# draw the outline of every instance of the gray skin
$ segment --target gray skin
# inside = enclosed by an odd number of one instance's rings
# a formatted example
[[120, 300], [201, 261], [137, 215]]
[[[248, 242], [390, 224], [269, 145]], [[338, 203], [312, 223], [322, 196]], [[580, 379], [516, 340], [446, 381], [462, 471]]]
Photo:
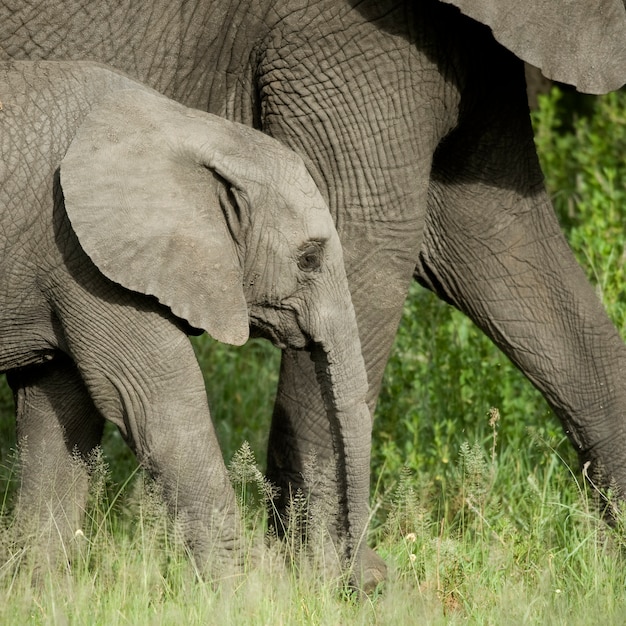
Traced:
[[[491, 30], [448, 4], [432, 0], [258, 0], [233, 3], [226, 0], [119, 0], [88, 9], [82, 0], [44, 0], [35, 6], [0, 0], [0, 47], [8, 58], [96, 58], [121, 68], [176, 99], [264, 130], [301, 154], [333, 213], [342, 245], [368, 375], [370, 408], [374, 406], [409, 284], [414, 278], [469, 316], [541, 391], [561, 421], [582, 462], [624, 491], [626, 487], [626, 349], [565, 242], [548, 198], [533, 143], [521, 58], [543, 69], [550, 78], [571, 82], [591, 92], [605, 92], [626, 82], [626, 14], [622, 0], [527, 0], [521, 13], [511, 0], [463, 1], [461, 9], [492, 26], [496, 37], [516, 54], [497, 43]], [[332, 459], [333, 447], [324, 408], [305, 355], [285, 351], [268, 449], [267, 476], [287, 493], [296, 486], [310, 487], [313, 497], [327, 497], [323, 490], [303, 483], [303, 461], [313, 449], [320, 459]]]
[[280, 347], [306, 351], [320, 385], [336, 449], [343, 533], [338, 551], [344, 568], [359, 567], [368, 514], [371, 418], [366, 401], [367, 381], [338, 237], [330, 213], [300, 158], [275, 140], [253, 129], [180, 105], [103, 66], [79, 62], [11, 62], [0, 64], [0, 227], [2, 231], [0, 333], [0, 371], [7, 371], [17, 395], [18, 439], [25, 452], [18, 516], [51, 535], [43, 540], [52, 553], [63, 548], [79, 526], [87, 490], [87, 470], [74, 462], [75, 452], [87, 459], [100, 440], [104, 418], [116, 425], [141, 462], [162, 485], [168, 503], [178, 519], [200, 569], [210, 577], [235, 571], [240, 561], [239, 521], [234, 495], [213, 429], [202, 376], [186, 333], [197, 328], [228, 344], [243, 345], [251, 329]]

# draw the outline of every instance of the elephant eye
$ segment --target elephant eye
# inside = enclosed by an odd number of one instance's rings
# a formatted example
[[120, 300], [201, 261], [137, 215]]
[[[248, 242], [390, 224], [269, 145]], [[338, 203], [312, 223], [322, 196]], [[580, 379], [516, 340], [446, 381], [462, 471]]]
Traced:
[[305, 272], [311, 272], [319, 270], [322, 263], [323, 255], [323, 243], [320, 241], [309, 241], [300, 248], [298, 259], [298, 267]]

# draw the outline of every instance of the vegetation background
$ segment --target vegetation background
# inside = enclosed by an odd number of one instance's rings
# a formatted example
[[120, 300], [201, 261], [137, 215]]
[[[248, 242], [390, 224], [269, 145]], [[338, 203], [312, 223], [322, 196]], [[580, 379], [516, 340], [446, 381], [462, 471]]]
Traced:
[[[335, 581], [324, 579], [300, 561], [288, 568], [272, 550], [230, 590], [218, 590], [197, 579], [184, 551], [171, 532], [157, 496], [114, 429], [106, 429], [103, 457], [95, 472], [92, 505], [80, 540], [85, 544], [71, 571], [32, 582], [32, 571], [22, 566], [24, 551], [10, 542], [10, 513], [18, 482], [12, 399], [4, 382], [0, 387], [0, 487], [3, 499], [0, 533], [0, 624], [415, 624], [565, 624], [626, 624], [626, 571], [623, 554], [626, 535], [620, 523], [611, 531], [597, 517], [593, 492], [585, 487], [574, 453], [543, 399], [503, 356], [467, 319], [416, 285], [412, 289], [388, 368], [375, 422], [372, 467], [372, 517], [370, 542], [389, 563], [389, 579], [382, 591], [361, 604], [341, 596]], [[534, 117], [537, 145], [559, 218], [574, 250], [619, 330], [626, 340], [626, 93], [572, 100], [572, 94], [555, 89], [542, 99]], [[240, 482], [237, 487], [246, 513], [246, 533], [261, 543], [265, 525], [262, 501], [255, 495], [259, 465], [262, 469], [280, 354], [266, 342], [254, 341], [236, 351], [202, 337], [194, 339], [224, 455]]]

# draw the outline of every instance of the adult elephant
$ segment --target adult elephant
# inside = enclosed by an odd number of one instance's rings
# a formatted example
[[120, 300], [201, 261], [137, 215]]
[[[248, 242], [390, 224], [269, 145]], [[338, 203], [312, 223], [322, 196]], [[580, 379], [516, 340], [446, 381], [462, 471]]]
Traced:
[[[342, 244], [369, 380], [369, 402], [372, 410], [412, 276], [471, 317], [537, 386], [558, 415], [582, 460], [606, 480], [626, 488], [626, 349], [569, 250], [547, 198], [533, 143], [521, 60], [496, 41], [490, 29], [450, 5], [433, 0], [263, 0], [232, 2], [225, 0], [112, 0], [96, 3], [44, 0], [36, 5], [2, 0], [0, 7], [0, 45], [5, 56], [17, 58], [91, 58], [118, 66], [173, 98], [249, 124], [277, 138], [301, 154], [333, 212]], [[590, 8], [585, 0], [528, 0], [522, 15], [504, 2], [457, 0], [462, 10], [492, 26], [498, 39], [553, 78], [569, 81], [596, 92], [612, 89], [626, 81], [626, 17], [622, 0], [602, 0]], [[303, 460], [313, 449], [319, 458], [331, 458], [331, 440], [310, 360], [288, 350], [284, 353], [268, 453], [268, 476], [286, 493], [303, 482]], [[325, 490], [312, 486], [313, 496]]]

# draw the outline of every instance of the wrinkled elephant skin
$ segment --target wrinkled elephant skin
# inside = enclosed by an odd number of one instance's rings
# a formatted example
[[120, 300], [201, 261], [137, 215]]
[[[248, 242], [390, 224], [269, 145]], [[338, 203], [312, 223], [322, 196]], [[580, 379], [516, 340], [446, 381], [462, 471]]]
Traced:
[[[460, 309], [490, 336], [549, 400], [581, 458], [622, 489], [626, 489], [626, 384], [626, 350], [566, 244], [545, 191], [533, 143], [521, 61], [497, 42], [512, 46], [514, 54], [542, 66], [552, 78], [572, 81], [599, 93], [626, 82], [621, 35], [626, 29], [622, 0], [602, 0], [603, 11], [583, 0], [528, 0], [518, 22], [510, 0], [457, 0], [460, 8], [433, 0], [277, 0], [233, 3], [225, 0], [119, 2], [114, 8], [102, 8], [96, 18], [79, 0], [62, 3], [49, 0], [17, 8], [5, 0], [0, 5], [0, 46], [8, 57], [88, 57], [112, 63], [175, 99], [262, 129], [300, 154], [330, 206], [341, 240], [369, 381], [368, 401], [372, 410], [412, 276]], [[289, 351], [284, 354], [268, 453], [268, 475], [286, 493], [303, 484], [303, 461], [314, 449], [319, 459], [333, 459], [332, 439], [311, 366], [303, 355]], [[619, 34], [615, 48], [605, 41], [605, 16], [611, 16], [610, 32]], [[566, 13], [566, 29], [554, 23]], [[315, 485], [311, 495], [325, 497]], [[485, 19], [486, 27], [470, 17]], [[108, 34], [124, 32], [124, 39]]]
[[352, 583], [360, 586], [368, 508], [371, 417], [366, 400], [367, 380], [338, 236], [329, 210], [299, 156], [265, 134], [202, 111], [189, 109], [105, 67], [85, 62], [18, 61], [0, 64], [0, 161], [0, 225], [5, 245], [0, 260], [2, 304], [0, 308], [0, 371], [7, 371], [16, 394], [18, 437], [23, 450], [19, 521], [43, 531], [44, 549], [60, 551], [80, 525], [88, 479], [74, 461], [75, 451], [87, 460], [102, 435], [103, 418], [114, 422], [145, 468], [160, 482], [201, 570], [212, 577], [236, 571], [242, 560], [239, 523], [234, 496], [213, 429], [202, 377], [185, 330], [202, 329], [221, 342], [244, 344], [251, 325], [283, 348], [306, 350], [315, 368], [337, 454], [337, 515], [342, 521], [338, 565], [353, 571]]

